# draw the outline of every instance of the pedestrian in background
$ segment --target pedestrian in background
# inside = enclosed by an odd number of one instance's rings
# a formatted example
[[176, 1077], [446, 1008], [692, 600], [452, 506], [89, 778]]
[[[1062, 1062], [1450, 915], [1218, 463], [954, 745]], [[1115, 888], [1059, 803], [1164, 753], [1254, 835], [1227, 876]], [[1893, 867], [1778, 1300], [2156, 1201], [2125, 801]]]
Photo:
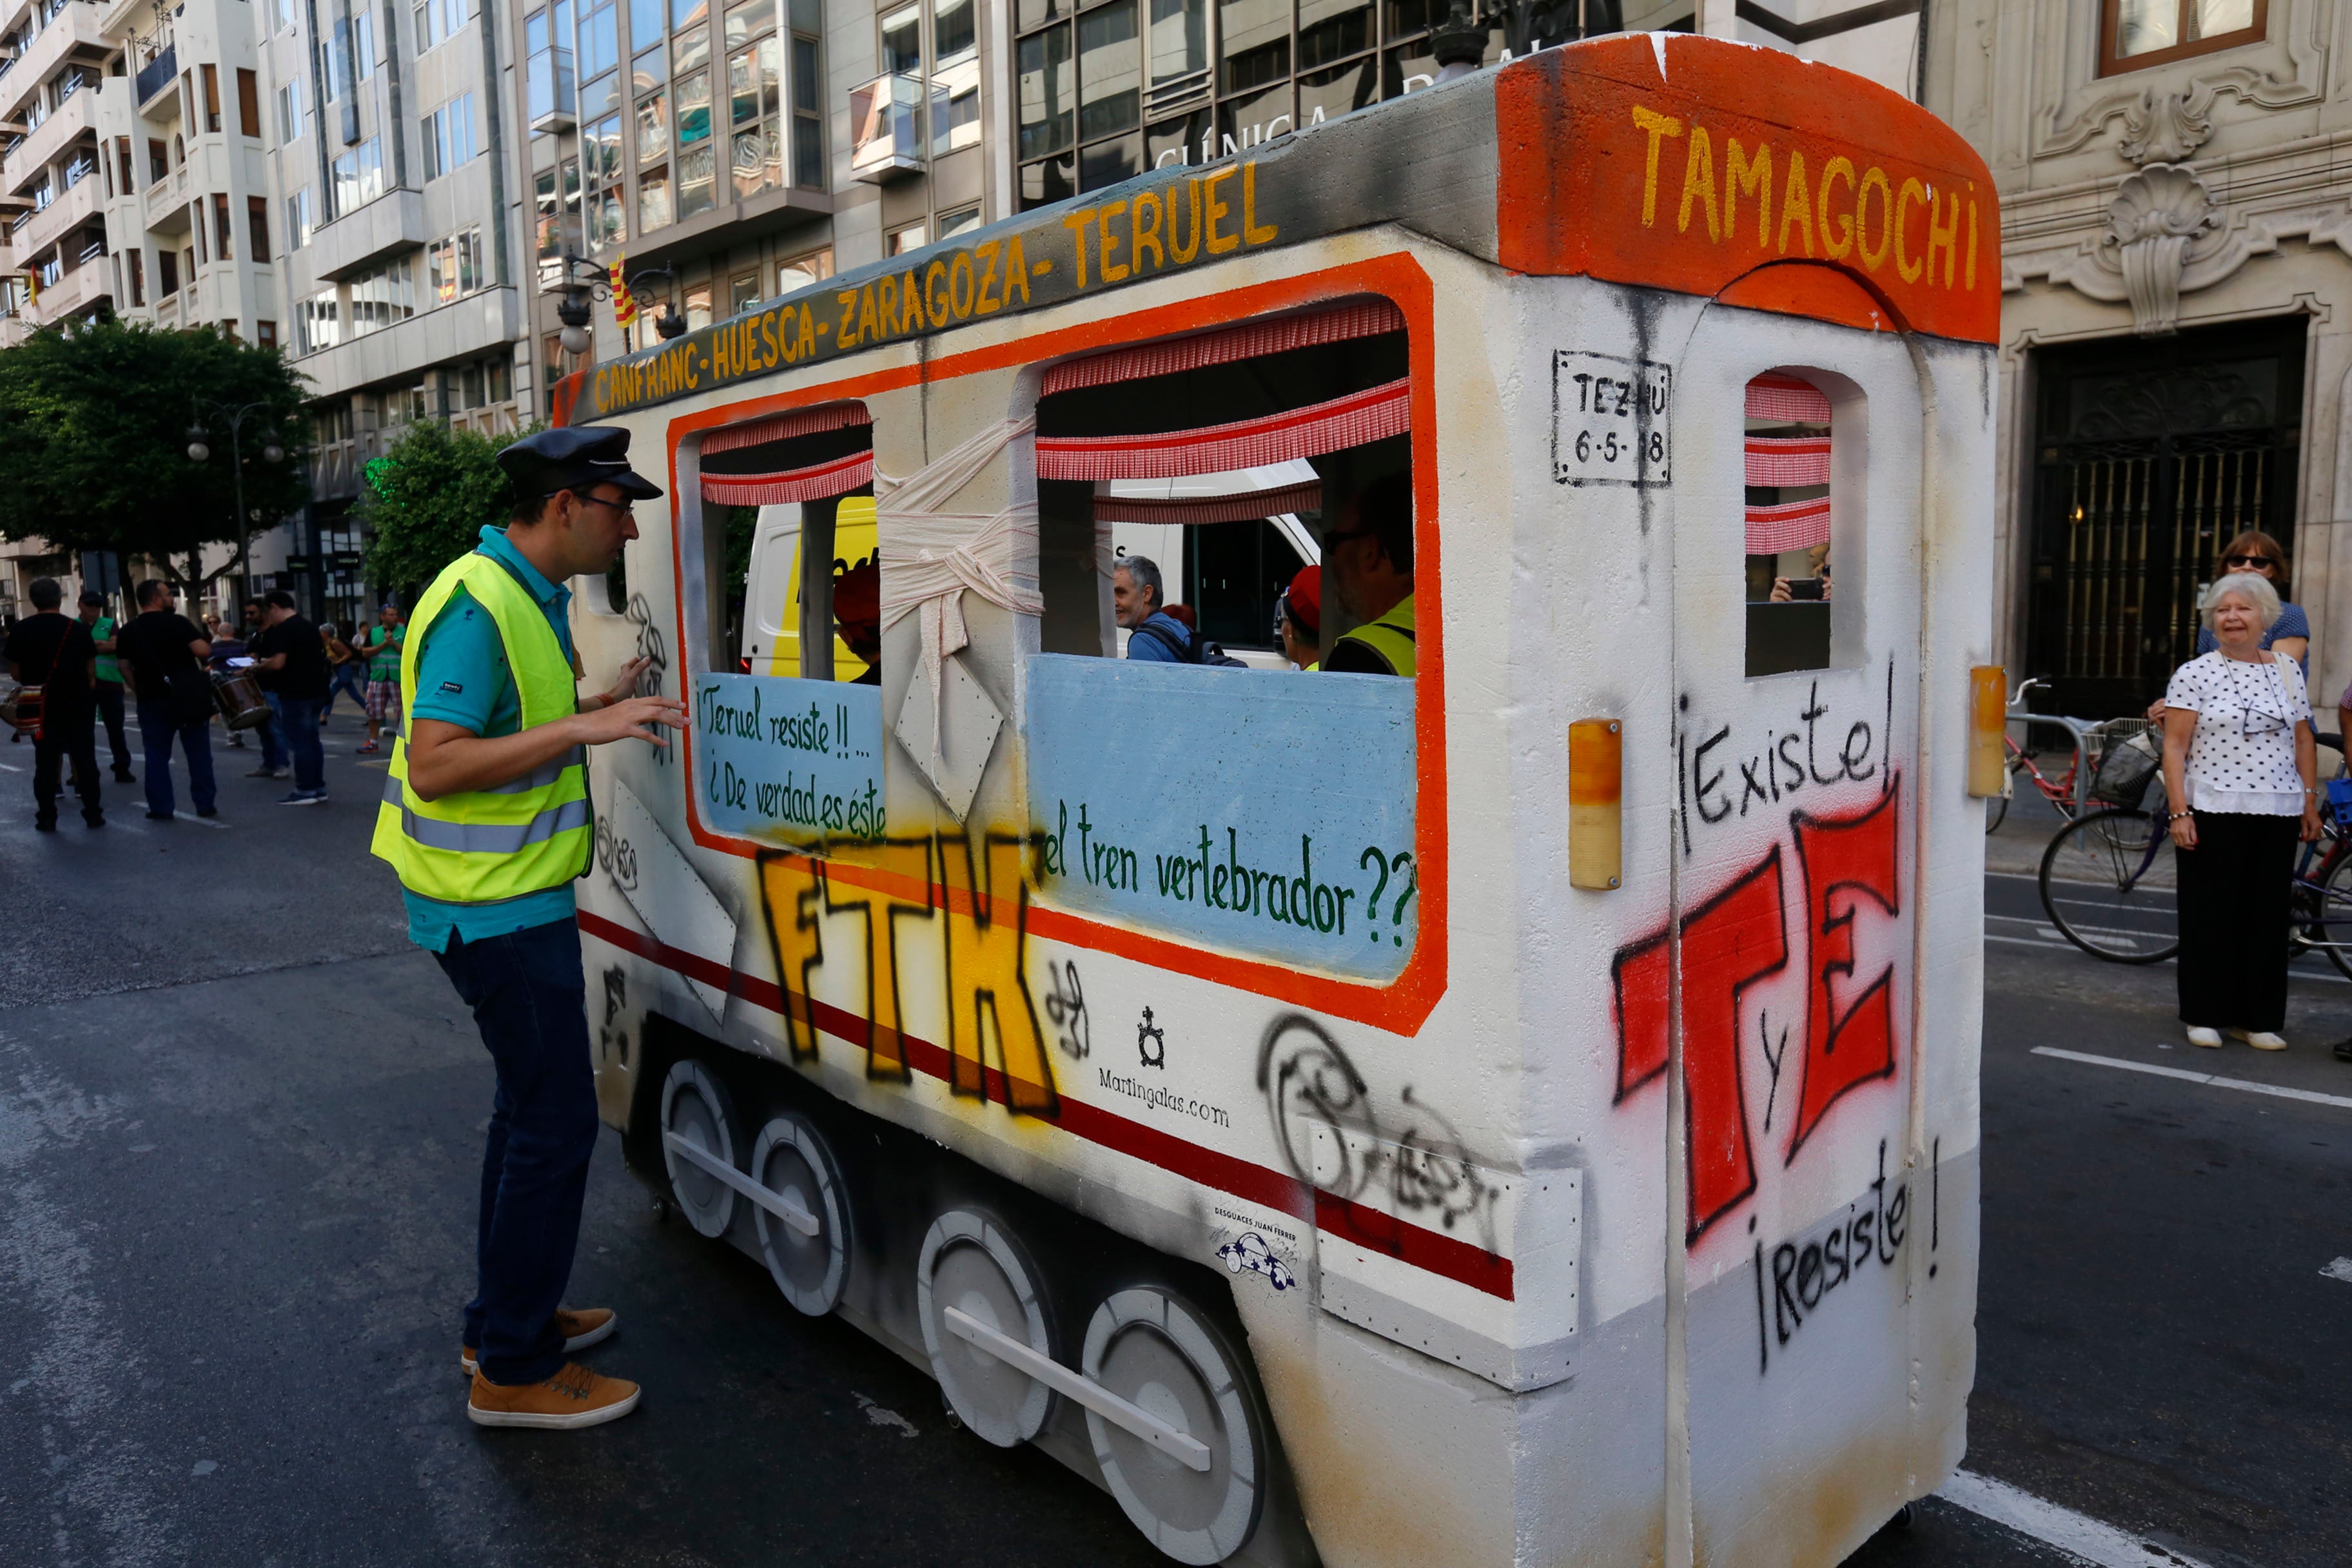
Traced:
[[[2226, 544], [2221, 557], [2221, 574], [2243, 573], [2260, 576], [2272, 586], [2281, 602], [2277, 617], [2263, 634], [2259, 647], [2264, 651], [2275, 651], [2296, 661], [2307, 681], [2310, 627], [2303, 608], [2289, 601], [2287, 557], [2279, 542], [2266, 532], [2247, 530]], [[2200, 655], [2216, 651], [2218, 642], [2211, 629], [2200, 626], [2195, 650]]]
[[328, 658], [320, 628], [298, 614], [291, 593], [274, 589], [265, 596], [266, 627], [250, 647], [256, 668], [268, 686], [268, 703], [283, 732], [283, 743], [292, 761], [294, 790], [278, 803], [282, 805], [310, 805], [327, 803], [320, 721], [330, 693]]
[[322, 727], [331, 714], [337, 694], [347, 694], [364, 710], [365, 698], [362, 686], [366, 661], [344, 640], [336, 623], [327, 622], [320, 625], [320, 633], [330, 668], [330, 689], [320, 717]]
[[366, 629], [359, 647], [367, 660], [367, 679], [364, 707], [368, 721], [367, 741], [357, 750], [362, 754], [377, 752], [383, 726], [389, 721], [396, 731], [401, 721], [400, 669], [407, 628], [396, 600], [389, 599], [379, 609], [378, 624]]
[[190, 794], [199, 818], [216, 816], [216, 792], [208, 735], [215, 708], [210, 680], [203, 663], [214, 647], [200, 628], [175, 611], [170, 585], [151, 578], [138, 584], [134, 595], [142, 613], [119, 630], [117, 640], [121, 668], [132, 696], [144, 753], [144, 783], [150, 819], [170, 821], [176, 805], [169, 767], [173, 738], [179, 739], [188, 772]]
[[85, 590], [79, 599], [79, 618], [89, 629], [98, 656], [95, 668], [97, 710], [106, 727], [110, 742], [114, 776], [118, 783], [131, 784], [137, 780], [130, 766], [124, 716], [124, 690], [119, 665], [115, 620], [107, 611], [106, 596], [94, 590]]
[[1321, 574], [1319, 563], [1301, 567], [1283, 595], [1277, 611], [1277, 629], [1286, 659], [1298, 669], [1310, 672], [1317, 669], [1319, 662]]
[[[271, 678], [256, 671], [270, 717], [256, 728], [262, 754], [260, 764], [249, 773], [247, 777], [283, 780], [290, 777], [290, 766]], [[246, 601], [235, 638], [215, 650], [214, 668], [226, 671], [234, 659], [256, 658], [256, 646], [268, 622], [261, 599]], [[242, 748], [242, 734], [231, 731], [231, 744]]]
[[2266, 575], [2239, 571], [2218, 580], [2200, 597], [2200, 613], [2217, 647], [2178, 668], [2167, 690], [2163, 764], [2169, 835], [2175, 847], [2179, 948], [2177, 973], [2180, 1015], [2192, 1045], [2218, 1049], [2224, 1030], [2259, 1050], [2283, 1050], [2293, 866], [2297, 838], [2309, 842], [2319, 836], [2313, 718], [2299, 665], [2284, 652], [2263, 650], [2263, 633], [2281, 620], [2282, 603]]
[[37, 830], [55, 832], [61, 769], [68, 769], [88, 826], [104, 826], [94, 745], [96, 649], [86, 625], [61, 613], [62, 587], [54, 578], [40, 577], [28, 584], [27, 595], [37, 612], [10, 629], [2, 649], [12, 676], [26, 686], [38, 686], [42, 692], [39, 727], [36, 733], [34, 786]]

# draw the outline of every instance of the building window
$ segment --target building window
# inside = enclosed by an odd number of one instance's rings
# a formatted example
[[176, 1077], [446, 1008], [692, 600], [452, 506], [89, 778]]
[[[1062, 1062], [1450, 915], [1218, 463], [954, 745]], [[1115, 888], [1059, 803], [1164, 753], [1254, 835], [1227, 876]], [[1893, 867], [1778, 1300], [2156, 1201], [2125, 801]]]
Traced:
[[373, 12], [361, 11], [352, 17], [351, 33], [355, 80], [365, 81], [372, 78], [377, 66]]
[[822, 281], [833, 275], [833, 253], [829, 247], [780, 263], [777, 268], [775, 297], [782, 298]]
[[296, 353], [305, 354], [335, 346], [341, 340], [339, 307], [336, 289], [331, 285], [297, 302], [296, 319]]
[[224, 261], [233, 259], [229, 197], [225, 194], [215, 193], [210, 197], [215, 221], [215, 252], [216, 259]]
[[254, 70], [240, 68], [236, 72], [241, 134], [257, 140], [263, 135], [258, 98], [257, 76]]
[[578, 26], [576, 51], [576, 75], [583, 81], [592, 80], [614, 68], [620, 58], [617, 11], [613, 0], [605, 0], [583, 15]]
[[315, 225], [313, 190], [306, 185], [287, 198], [284, 231], [287, 247], [290, 250], [302, 248], [310, 244]]
[[445, 304], [478, 290], [484, 281], [481, 229], [477, 226], [434, 243], [427, 250], [428, 304]]
[[177, 294], [179, 284], [179, 268], [176, 254], [165, 248], [157, 253], [158, 293], [159, 299], [166, 299]]
[[550, 419], [553, 418], [556, 384], [564, 377], [564, 359], [560, 334], [548, 334], [542, 339], [543, 366], [541, 382], [543, 405], [541, 416]]
[[684, 312], [689, 330], [698, 330], [712, 322], [712, 285], [706, 280], [687, 287], [684, 290]]
[[381, 195], [384, 190], [380, 138], [373, 138], [336, 158], [333, 163], [332, 216], [339, 218]]
[[638, 205], [638, 231], [641, 237], [667, 225], [673, 221], [667, 170], [659, 168], [640, 174]]
[[135, 248], [126, 253], [127, 279], [131, 302], [135, 308], [145, 305], [143, 250]]
[[352, 335], [355, 338], [395, 324], [415, 315], [414, 274], [411, 257], [404, 255], [356, 279], [350, 284]]
[[257, 345], [266, 349], [275, 349], [278, 345], [277, 324], [274, 321], [261, 320], [256, 321], [256, 341]]
[[257, 263], [267, 263], [270, 258], [268, 232], [268, 201], [266, 197], [254, 196], [247, 198], [249, 241], [248, 258]]
[[982, 226], [982, 208], [976, 205], [941, 216], [937, 224], [937, 237], [942, 242]]
[[924, 247], [929, 242], [929, 226], [927, 223], [919, 222], [892, 230], [887, 237], [886, 254], [893, 257], [908, 254]]
[[414, 28], [417, 52], [422, 53], [436, 46], [463, 28], [472, 17], [471, 0], [425, 0], [415, 6]]
[[170, 170], [169, 151], [166, 143], [161, 139], [150, 138], [148, 142], [150, 184], [169, 179]]
[[791, 23], [791, 84], [793, 183], [802, 188], [823, 189], [826, 185], [824, 142], [824, 110], [822, 62], [823, 0], [788, 0]]
[[730, 286], [730, 316], [738, 315], [758, 303], [760, 297], [759, 276], [756, 271], [739, 275], [733, 278]]
[[468, 92], [453, 99], [425, 117], [422, 135], [426, 180], [442, 177], [473, 159], [477, 153], [474, 125], [473, 95]]
[[751, 0], [726, 13], [725, 37], [728, 47], [730, 156], [734, 198], [744, 199], [782, 185], [786, 129], [782, 112], [780, 41], [772, 30], [775, 7], [766, 0]]
[[608, 248], [626, 239], [623, 190], [622, 116], [616, 112], [584, 129], [582, 137], [585, 201], [586, 242], [592, 250]]
[[530, 121], [536, 126], [562, 110], [570, 111], [573, 96], [571, 7], [569, 0], [559, 0], [551, 10], [534, 13], [526, 18], [527, 106]]
[[281, 147], [299, 140], [302, 133], [304, 122], [301, 102], [301, 79], [298, 75], [280, 86], [277, 94], [279, 142]]
[[2111, 75], [2141, 69], [2189, 57], [2263, 41], [2267, 32], [2267, 0], [2104, 0], [2101, 75]]
[[217, 68], [211, 64], [204, 64], [201, 68], [205, 112], [205, 126], [207, 133], [218, 133], [221, 129], [221, 100]]

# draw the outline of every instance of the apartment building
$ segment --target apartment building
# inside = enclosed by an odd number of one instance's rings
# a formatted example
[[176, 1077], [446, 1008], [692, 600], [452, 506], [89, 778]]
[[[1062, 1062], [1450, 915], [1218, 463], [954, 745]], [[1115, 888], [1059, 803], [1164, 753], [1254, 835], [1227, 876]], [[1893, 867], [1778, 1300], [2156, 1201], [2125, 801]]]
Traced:
[[98, 102], [110, 53], [101, 37], [100, 7], [89, 0], [0, 0], [0, 346], [11, 345], [37, 324], [85, 316], [109, 297], [110, 274], [101, 208], [106, 187], [98, 150]]

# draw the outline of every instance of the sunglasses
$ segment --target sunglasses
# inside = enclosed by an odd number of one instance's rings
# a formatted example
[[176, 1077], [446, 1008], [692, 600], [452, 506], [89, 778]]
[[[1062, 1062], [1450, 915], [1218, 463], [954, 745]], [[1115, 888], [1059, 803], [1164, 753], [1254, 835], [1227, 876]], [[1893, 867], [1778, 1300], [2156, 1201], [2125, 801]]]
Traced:
[[2233, 569], [2252, 568], [2279, 565], [2277, 559], [2264, 554], [2229, 554], [2223, 558], [2224, 564]]

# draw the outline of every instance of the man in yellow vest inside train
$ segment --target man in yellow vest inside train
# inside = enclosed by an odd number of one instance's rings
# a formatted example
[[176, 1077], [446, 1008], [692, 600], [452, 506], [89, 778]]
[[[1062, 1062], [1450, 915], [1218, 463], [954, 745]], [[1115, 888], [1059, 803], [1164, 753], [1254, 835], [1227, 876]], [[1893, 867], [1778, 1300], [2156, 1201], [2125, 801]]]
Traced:
[[1416, 672], [1413, 606], [1413, 538], [1411, 491], [1407, 476], [1399, 472], [1376, 479], [1342, 506], [1335, 527], [1322, 541], [1322, 563], [1331, 578], [1339, 605], [1360, 623], [1334, 644], [1319, 667], [1324, 671], [1412, 677]]
[[646, 660], [633, 661], [607, 691], [581, 698], [567, 616], [570, 578], [608, 571], [635, 531], [631, 502], [663, 493], [627, 467], [627, 430], [583, 428], [539, 432], [499, 454], [515, 496], [509, 527], [483, 526], [478, 548], [443, 570], [415, 606], [401, 665], [402, 703], [410, 731], [395, 743], [372, 848], [400, 874], [413, 940], [433, 952], [476, 1017], [498, 1079], [480, 1189], [477, 1295], [465, 1310], [460, 1361], [472, 1378], [468, 1415], [477, 1425], [567, 1429], [625, 1415], [638, 1403], [637, 1384], [600, 1375], [564, 1355], [610, 1336], [617, 1323], [611, 1310], [561, 1308], [577, 1243], [587, 1172], [599, 1130], [572, 886], [591, 860], [593, 829], [584, 773], [585, 747], [634, 738], [666, 746], [658, 726], [684, 727], [681, 701], [632, 695]]

